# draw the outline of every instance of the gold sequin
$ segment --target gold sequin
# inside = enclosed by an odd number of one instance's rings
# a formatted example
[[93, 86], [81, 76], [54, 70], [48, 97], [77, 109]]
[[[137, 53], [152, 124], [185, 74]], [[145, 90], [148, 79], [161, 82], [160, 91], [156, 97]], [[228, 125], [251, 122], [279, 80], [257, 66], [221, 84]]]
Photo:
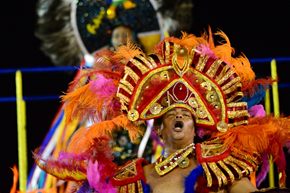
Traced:
[[135, 121], [139, 118], [139, 114], [137, 110], [133, 109], [132, 108], [129, 112], [128, 110], [128, 116], [127, 116], [130, 121]]
[[217, 130], [224, 133], [225, 132], [228, 130], [228, 124], [223, 121], [219, 121], [217, 124]]
[[193, 107], [193, 108], [197, 108], [198, 106], [198, 104], [195, 98], [194, 97], [190, 97], [188, 100], [189, 105]]
[[161, 104], [155, 103], [151, 106], [150, 111], [153, 115], [159, 114], [161, 111], [162, 110], [162, 106], [160, 105]]
[[212, 87], [210, 83], [208, 82], [204, 82], [200, 84], [202, 85], [201, 86], [207, 90], [209, 91], [212, 90]]
[[212, 102], [216, 101], [217, 100], [217, 96], [216, 92], [212, 91], [211, 91], [207, 93], [206, 96], [207, 101]]

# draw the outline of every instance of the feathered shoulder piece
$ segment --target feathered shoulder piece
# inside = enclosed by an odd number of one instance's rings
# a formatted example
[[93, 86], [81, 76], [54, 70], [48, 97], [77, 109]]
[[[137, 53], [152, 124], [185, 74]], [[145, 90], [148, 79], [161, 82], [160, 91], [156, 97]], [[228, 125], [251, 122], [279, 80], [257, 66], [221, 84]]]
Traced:
[[283, 151], [283, 147], [286, 143], [290, 141], [290, 117], [282, 117], [276, 118], [272, 116], [267, 116], [263, 117], [258, 117], [250, 118], [248, 125], [242, 125], [232, 128], [226, 132], [217, 134], [215, 137], [222, 141], [223, 146], [227, 147], [232, 151], [231, 155], [240, 155], [249, 160], [244, 160], [248, 163], [253, 166], [254, 169], [256, 164], [262, 156], [267, 156], [268, 160], [271, 156], [274, 162], [277, 166], [279, 172], [281, 173], [280, 184], [283, 187], [285, 184], [285, 175], [286, 163], [285, 156]]
[[224, 186], [246, 176], [250, 176], [251, 173], [257, 171], [258, 167], [264, 160], [265, 155], [267, 160], [271, 156], [282, 175], [280, 182], [282, 188], [285, 184], [285, 174], [286, 164], [283, 149], [283, 145], [290, 140], [290, 121], [289, 117], [274, 118], [270, 116], [264, 117], [249, 118], [249, 124], [232, 128], [225, 133], [219, 133], [210, 140], [196, 145], [197, 159], [201, 164], [205, 172], [208, 187], [214, 188]]
[[207, 187], [211, 189], [218, 189], [222, 187], [230, 184], [237, 180], [241, 179], [243, 177], [248, 176], [256, 170], [260, 161], [258, 154], [251, 152], [249, 152], [245, 149], [238, 148], [234, 146], [230, 147], [223, 143], [223, 141], [216, 137], [215, 139], [196, 145], [196, 155], [199, 162], [202, 166], [204, 171], [207, 182]]
[[57, 159], [47, 158], [49, 159], [42, 159], [36, 152], [34, 155], [35, 161], [38, 166], [47, 173], [56, 177], [63, 180], [81, 182], [88, 181], [89, 185], [97, 190], [98, 189], [109, 185], [107, 181], [110, 176], [113, 176], [117, 169], [117, 165], [113, 161], [113, 157], [112, 152], [109, 145], [109, 138], [105, 137], [95, 138], [95, 141], [86, 152], [80, 153], [79, 154], [68, 152], [62, 152]]

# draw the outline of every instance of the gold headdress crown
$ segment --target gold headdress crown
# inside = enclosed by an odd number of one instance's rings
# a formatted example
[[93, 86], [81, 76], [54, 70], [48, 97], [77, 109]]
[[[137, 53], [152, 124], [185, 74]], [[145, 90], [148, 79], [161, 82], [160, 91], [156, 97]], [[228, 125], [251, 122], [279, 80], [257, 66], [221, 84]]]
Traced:
[[[197, 126], [216, 129], [223, 132], [231, 127], [247, 123], [249, 115], [246, 102], [239, 101], [243, 96], [242, 88], [243, 84], [254, 78], [254, 74], [247, 59], [243, 56], [238, 58], [231, 57], [232, 49], [225, 34], [219, 32], [220, 36], [224, 37], [226, 43], [218, 46], [214, 46], [212, 37], [205, 35], [198, 37], [191, 35], [184, 34], [181, 39], [171, 37], [164, 40], [156, 47], [155, 53], [151, 54], [147, 56], [143, 53], [139, 53], [128, 58], [124, 74], [119, 84], [117, 95], [121, 101], [122, 110], [126, 112], [129, 120], [133, 121], [150, 119], [159, 117], [174, 107], [180, 107], [188, 109], [194, 115]], [[117, 54], [122, 55], [122, 53]]]

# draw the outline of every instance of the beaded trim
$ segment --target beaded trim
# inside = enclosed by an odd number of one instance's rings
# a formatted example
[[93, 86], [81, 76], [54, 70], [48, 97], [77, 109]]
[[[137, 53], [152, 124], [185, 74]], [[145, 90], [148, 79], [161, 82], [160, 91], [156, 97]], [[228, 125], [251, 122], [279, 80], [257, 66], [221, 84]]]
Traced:
[[166, 174], [173, 170], [174, 168], [178, 166], [182, 168], [184, 168], [188, 167], [189, 163], [189, 161], [188, 156], [195, 151], [195, 147], [194, 143], [192, 143], [186, 147], [182, 149], [178, 150], [170, 155], [166, 158], [164, 156], [160, 156], [155, 163], [155, 169], [157, 173], [161, 176]]

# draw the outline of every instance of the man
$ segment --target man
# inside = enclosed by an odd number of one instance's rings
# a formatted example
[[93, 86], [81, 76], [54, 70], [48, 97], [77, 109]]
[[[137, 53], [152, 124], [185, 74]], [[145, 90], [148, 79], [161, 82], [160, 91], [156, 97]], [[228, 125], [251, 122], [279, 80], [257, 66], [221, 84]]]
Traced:
[[[37, 164], [46, 171], [60, 179], [78, 181], [80, 186], [76, 188], [76, 192], [156, 192], [160, 193], [183, 192], [189, 193], [196, 192], [214, 192], [247, 193], [256, 191], [255, 182], [252, 178], [260, 165], [262, 155], [272, 155], [282, 175], [281, 184], [285, 183], [285, 176], [282, 156], [277, 155], [286, 141], [290, 139], [290, 120], [286, 118], [260, 117], [250, 118], [246, 100], [242, 100], [245, 95], [255, 93], [255, 86], [260, 82], [267, 83], [267, 80], [257, 81], [246, 56], [232, 57], [233, 50], [227, 37], [223, 32], [216, 33], [226, 42], [215, 46], [211, 32], [198, 37], [191, 34], [185, 34], [180, 38], [171, 37], [167, 38], [157, 45], [154, 54], [147, 55], [133, 45], [121, 46], [113, 57], [121, 61], [127, 61], [123, 73], [118, 75], [119, 81], [95, 82], [80, 89], [78, 94], [83, 93], [78, 104], [72, 105], [72, 109], [79, 109], [79, 116], [87, 108], [92, 117], [96, 112], [86, 107], [88, 103], [97, 109], [106, 105], [108, 110], [115, 112], [115, 116], [110, 120], [94, 124], [87, 129], [76, 134], [72, 139], [70, 145], [70, 153], [80, 153], [72, 158], [41, 162], [36, 156]], [[127, 130], [131, 140], [135, 139], [145, 126], [150, 130], [162, 118], [159, 133], [165, 145], [164, 154], [153, 163], [148, 163], [142, 158], [134, 159], [119, 167], [113, 167], [109, 149], [104, 142], [104, 135], [110, 136], [112, 132], [121, 128]], [[205, 130], [210, 134], [210, 138], [200, 143], [194, 143], [195, 129]], [[100, 87], [100, 83], [108, 86]], [[110, 87], [110, 92], [105, 91]], [[155, 124], [150, 121], [155, 120]]]
[[[163, 117], [161, 133], [161, 138], [163, 139], [165, 147], [164, 160], [168, 157], [181, 149], [190, 147], [194, 150], [194, 146], [195, 128], [194, 119], [192, 116], [191, 112], [183, 108], [174, 108], [166, 113]], [[145, 166], [144, 169], [146, 180], [153, 192], [157, 192], [161, 193], [163, 192], [168, 193], [172, 192], [173, 193], [184, 192], [184, 184], [185, 176], [189, 176], [190, 173], [199, 165], [196, 159], [194, 151], [192, 151], [188, 156], [188, 163], [183, 165], [184, 167], [177, 166], [170, 171], [165, 176], [161, 176], [156, 172], [155, 168], [157, 164], [155, 163]], [[228, 192], [238, 193], [249, 192], [255, 191], [256, 189], [253, 185], [246, 177], [234, 183], [230, 188]]]

